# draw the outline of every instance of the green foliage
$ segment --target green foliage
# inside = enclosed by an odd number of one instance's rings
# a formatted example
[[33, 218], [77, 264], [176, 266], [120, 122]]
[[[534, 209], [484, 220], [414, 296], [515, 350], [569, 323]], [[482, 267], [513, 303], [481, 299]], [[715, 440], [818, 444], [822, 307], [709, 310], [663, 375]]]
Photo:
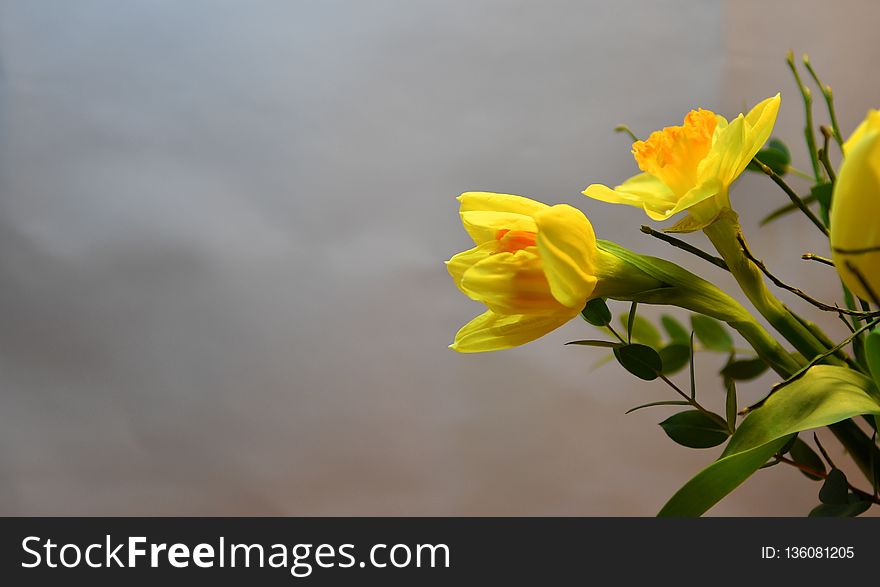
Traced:
[[657, 328], [645, 317], [638, 315], [635, 316], [631, 328], [630, 325], [630, 317], [629, 313], [620, 315], [620, 320], [624, 328], [629, 332], [631, 331], [631, 339], [636, 342], [649, 346], [656, 349], [662, 346], [661, 335]]
[[768, 367], [762, 359], [757, 358], [747, 359], [732, 360], [721, 370], [720, 374], [725, 378], [736, 380], [750, 380], [758, 377], [766, 371]]
[[722, 457], [701, 471], [669, 499], [657, 515], [661, 517], [695, 517], [703, 514], [742, 483], [769, 460], [789, 440], [787, 436], [758, 447]]
[[634, 343], [617, 346], [614, 350], [614, 354], [620, 364], [628, 371], [643, 380], [655, 380], [662, 371], [662, 360], [659, 354], [649, 346]]
[[660, 512], [661, 516], [692, 516], [701, 515], [756, 471], [790, 440], [790, 436], [800, 431], [824, 426], [863, 414], [880, 414], [880, 403], [873, 395], [873, 383], [859, 373], [844, 367], [818, 365], [770, 396], [763, 405], [747, 416], [732, 436], [720, 458], [689, 481], [670, 499]]
[[864, 342], [864, 348], [867, 365], [877, 388], [880, 389], [880, 329], [875, 329], [866, 336]]
[[606, 303], [605, 298], [595, 298], [588, 301], [581, 312], [582, 317], [590, 324], [599, 327], [603, 327], [609, 325], [612, 319], [612, 314]]
[[846, 504], [821, 504], [813, 509], [809, 514], [810, 517], [854, 517], [866, 511], [871, 507], [871, 503], [851, 494], [849, 500]]
[[753, 411], [742, 423], [725, 450], [726, 455], [755, 447], [790, 434], [831, 424], [862, 414], [880, 414], [880, 402], [872, 396], [873, 383], [862, 375], [848, 368], [828, 365], [818, 365], [813, 367], [801, 377], [793, 381], [770, 396], [761, 407]]
[[672, 343], [660, 349], [659, 352], [662, 362], [662, 373], [666, 375], [674, 374], [689, 364], [691, 356], [690, 346], [688, 344]]
[[836, 505], [842, 505], [848, 503], [848, 483], [845, 475], [841, 470], [834, 468], [829, 473], [819, 492], [819, 499], [823, 504]]
[[692, 448], [710, 448], [721, 444], [730, 436], [727, 428], [706, 413], [696, 410], [689, 410], [674, 415], [660, 423], [664, 431], [673, 441], [684, 446]]
[[581, 340], [571, 341], [564, 344], [568, 345], [589, 346], [596, 347], [611, 348], [615, 348], [623, 345], [625, 343], [616, 342], [612, 341], [596, 340], [589, 339], [591, 340]]
[[833, 184], [829, 182], [813, 185], [811, 191], [811, 196], [817, 200], [822, 208], [826, 209], [830, 208], [833, 189]]
[[737, 406], [737, 400], [736, 385], [734, 379], [725, 379], [726, 395], [726, 418], [729, 432], [732, 434], [736, 428]]
[[[782, 176], [787, 173], [791, 160], [790, 152], [786, 144], [778, 138], [772, 138], [768, 143], [766, 147], [762, 149], [756, 154], [755, 158], [772, 169], [777, 175]], [[755, 161], [751, 161], [746, 168], [750, 171], [763, 173], [762, 169]]]
[[[798, 464], [820, 473], [824, 474], [826, 470], [825, 464], [819, 455], [807, 444], [799, 438], [797, 438], [791, 448], [790, 453], [790, 457]], [[822, 480], [822, 477], [800, 470], [806, 477], [812, 480]]]
[[[792, 212], [799, 211], [799, 207], [793, 203], [788, 203], [774, 210], [760, 221], [759, 225], [763, 226], [782, 217], [787, 215]], [[810, 195], [802, 198], [803, 203], [808, 205], [816, 201], [817, 197]]]
[[731, 352], [733, 349], [733, 340], [731, 336], [720, 321], [710, 317], [698, 314], [692, 314], [691, 319], [693, 329], [697, 338], [704, 347], [710, 350], [720, 352]]
[[870, 508], [870, 502], [862, 500], [858, 495], [849, 492], [849, 485], [844, 473], [838, 469], [834, 468], [829, 473], [819, 492], [819, 497], [821, 504], [812, 510], [808, 516], [813, 517], [855, 517]]
[[677, 320], [673, 317], [667, 314], [661, 315], [661, 323], [672, 342], [689, 345], [690, 335], [687, 329]]

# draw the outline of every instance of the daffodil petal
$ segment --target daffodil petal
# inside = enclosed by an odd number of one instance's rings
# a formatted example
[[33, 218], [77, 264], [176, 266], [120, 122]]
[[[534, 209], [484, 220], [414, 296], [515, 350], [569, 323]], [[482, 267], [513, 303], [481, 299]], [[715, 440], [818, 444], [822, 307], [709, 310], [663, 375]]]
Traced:
[[871, 109], [868, 113], [866, 117], [853, 132], [843, 145], [843, 151], [846, 156], [850, 150], [868, 132], [872, 130], [880, 130], [880, 110]]
[[478, 299], [461, 285], [464, 273], [474, 265], [487, 258], [495, 252], [499, 242], [493, 240], [479, 245], [471, 249], [459, 253], [453, 256], [450, 260], [446, 261], [447, 270], [458, 288], [464, 293], [473, 299]]
[[667, 218], [666, 213], [674, 204], [675, 196], [667, 186], [658, 178], [648, 173], [642, 173], [628, 179], [622, 184], [612, 189], [600, 184], [593, 184], [587, 187], [582, 193], [591, 198], [610, 203], [619, 203], [642, 208], [653, 220], [661, 220]]
[[738, 174], [737, 170], [740, 166], [744, 169], [751, 158], [745, 159], [746, 128], [744, 116], [740, 115], [733, 119], [723, 131], [719, 133], [710, 151], [706, 157], [700, 164], [698, 169], [699, 185], [713, 178], [720, 180], [725, 185], [731, 184]]
[[564, 204], [554, 206], [538, 213], [535, 217], [538, 229], [536, 242], [553, 297], [565, 306], [580, 310], [595, 287], [597, 281], [593, 260], [597, 257], [596, 237], [590, 222], [580, 210]]
[[523, 196], [486, 192], [465, 192], [458, 197], [461, 212], [476, 211], [490, 211], [514, 213], [528, 216], [532, 216], [538, 212], [550, 206]]
[[740, 175], [770, 137], [776, 121], [781, 101], [780, 94], [773, 97], [765, 99], [754, 107], [745, 117], [746, 136], [745, 141], [745, 150], [739, 165], [735, 170], [730, 182]]
[[[723, 184], [717, 178], [711, 178], [706, 181], [694, 187], [685, 194], [668, 213], [668, 217], [689, 208], [717, 195], [723, 191]], [[711, 215], [713, 220], [720, 208]]]
[[495, 239], [498, 231], [503, 229], [514, 230], [535, 231], [535, 226], [532, 217], [541, 210], [548, 208], [546, 204], [517, 195], [483, 192], [465, 192], [458, 197], [460, 204], [460, 216], [465, 229], [477, 245]]
[[473, 211], [465, 211], [460, 214], [462, 225], [477, 245], [497, 240], [500, 230], [513, 230], [531, 232], [535, 232], [537, 229], [534, 218], [517, 213], [497, 211], [475, 210]]
[[666, 233], [688, 233], [700, 230], [711, 223], [711, 221], [699, 220], [689, 213], [672, 226], [663, 230]]
[[562, 306], [552, 295], [542, 262], [538, 255], [537, 248], [533, 246], [512, 253], [502, 252], [486, 258], [466, 270], [463, 275], [461, 289], [472, 298], [483, 303], [495, 313], [507, 315], [516, 314], [536, 314], [562, 310]]
[[577, 312], [556, 313], [544, 315], [500, 315], [488, 310], [472, 320], [458, 331], [454, 343], [450, 346], [453, 350], [464, 353], [486, 352], [506, 349], [521, 345], [539, 338], [561, 326], [573, 318]]

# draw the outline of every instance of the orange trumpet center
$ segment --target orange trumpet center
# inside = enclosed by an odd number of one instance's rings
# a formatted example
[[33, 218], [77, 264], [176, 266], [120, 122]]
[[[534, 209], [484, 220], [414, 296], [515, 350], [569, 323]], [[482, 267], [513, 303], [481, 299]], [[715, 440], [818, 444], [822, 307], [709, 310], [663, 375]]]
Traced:
[[646, 141], [636, 141], [632, 146], [632, 153], [641, 170], [658, 178], [677, 196], [683, 196], [697, 184], [699, 163], [705, 158], [711, 148], [713, 136], [717, 122], [717, 116], [711, 111], [701, 109], [687, 113], [682, 126], [671, 126], [652, 133]]

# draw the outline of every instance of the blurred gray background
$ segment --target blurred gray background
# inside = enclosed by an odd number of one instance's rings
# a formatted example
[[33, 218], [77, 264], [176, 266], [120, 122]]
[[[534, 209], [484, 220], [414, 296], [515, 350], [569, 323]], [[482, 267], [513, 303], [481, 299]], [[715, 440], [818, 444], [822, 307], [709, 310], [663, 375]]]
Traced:
[[[446, 348], [458, 328], [482, 309], [458, 293], [441, 262], [470, 244], [458, 221], [455, 196], [468, 189], [508, 192], [577, 205], [589, 215], [600, 237], [671, 258], [728, 287], [726, 275], [640, 234], [641, 211], [589, 201], [578, 193], [590, 182], [616, 183], [636, 172], [626, 139], [611, 130], [622, 121], [644, 136], [700, 105], [730, 116], [780, 90], [784, 97], [776, 134], [791, 142], [798, 165], [808, 167], [801, 142], [802, 107], [784, 63], [785, 50], [806, 51], [835, 92], [846, 134], [878, 100], [876, 24], [880, 11], [876, 2], [531, 1], [216, 1], [0, 1], [0, 514], [471, 515], [653, 515], [677, 488], [719, 453], [679, 448], [655, 425], [672, 412], [664, 408], [623, 415], [630, 406], [671, 396], [663, 384], [638, 382], [613, 363], [591, 370], [602, 351], [561, 346], [567, 340], [598, 334], [580, 320], [520, 349], [477, 356], [457, 355]], [[828, 252], [804, 220], [794, 216], [760, 231], [756, 220], [786, 200], [765, 178], [750, 176], [740, 181], [733, 196], [755, 249], [779, 274], [830, 301], [839, 293], [827, 269], [799, 261], [802, 251]], [[763, 471], [711, 512], [717, 515], [803, 515], [815, 504], [818, 487], [788, 468]], [[705, 403], [720, 408], [719, 357], [701, 355], [697, 364]], [[743, 401], [759, 397], [773, 377], [740, 390]], [[831, 317], [823, 322], [838, 337], [843, 328]]]

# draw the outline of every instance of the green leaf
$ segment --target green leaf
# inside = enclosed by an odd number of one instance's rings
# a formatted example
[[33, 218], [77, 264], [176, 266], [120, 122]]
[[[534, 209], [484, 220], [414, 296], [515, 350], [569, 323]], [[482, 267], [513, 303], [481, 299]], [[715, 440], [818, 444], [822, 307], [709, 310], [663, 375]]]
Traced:
[[728, 430], [717, 421], [702, 411], [690, 410], [673, 415], [659, 424], [671, 439], [677, 443], [690, 448], [710, 448], [722, 444], [729, 436]]
[[871, 508], [871, 503], [859, 499], [846, 504], [837, 504], [833, 505], [827, 504], [821, 504], [813, 509], [809, 514], [809, 517], [855, 517]]
[[662, 373], [666, 375], [672, 374], [680, 370], [690, 362], [690, 348], [688, 344], [673, 343], [659, 350], [659, 354], [662, 361]]
[[592, 340], [578, 340], [565, 343], [565, 345], [575, 345], [610, 348], [614, 348], [618, 347], [623, 346], [624, 343], [614, 341]]
[[749, 477], [789, 441], [791, 434], [839, 422], [860, 414], [880, 414], [880, 403], [874, 396], [873, 383], [861, 374], [844, 367], [817, 364], [800, 378], [770, 396], [763, 405], [750, 413], [740, 425], [728, 443], [720, 458], [689, 481], [674, 495], [660, 511], [660, 516], [698, 516], [704, 513]]
[[615, 360], [613, 353], [608, 353], [596, 361], [589, 367], [588, 371], [590, 372], [594, 371], [611, 362]]
[[732, 434], [735, 430], [736, 426], [737, 408], [737, 400], [736, 385], [734, 379], [725, 379], [726, 393], [726, 418], [729, 432]]
[[[790, 451], [790, 456], [797, 464], [808, 467], [813, 470], [818, 472], [825, 473], [826, 469], [825, 465], [820, 456], [805, 442], [798, 437]], [[807, 477], [812, 480], [822, 480], [823, 478], [806, 472], [802, 470], [801, 472]]]
[[692, 331], [689, 338], [689, 354], [690, 352], [689, 362], [690, 395], [691, 400], [696, 400], [696, 394], [695, 372], [694, 349], [694, 334]]
[[[775, 220], [788, 214], [799, 210], [799, 207], [793, 203], [789, 203], [778, 208], [762, 219], [759, 223], [761, 227]], [[817, 197], [811, 195], [802, 198], [803, 202], [808, 205], [816, 201]]]
[[687, 345], [689, 344], [690, 334], [680, 322], [673, 317], [667, 314], [661, 315], [661, 323], [672, 342]]
[[752, 449], [727, 456], [719, 459], [700, 472], [673, 495], [658, 513], [659, 517], [694, 517], [702, 515], [724, 497], [731, 492], [768, 461], [789, 439], [786, 437]]
[[625, 414], [629, 414], [636, 411], [644, 408], [660, 406], [673, 406], [690, 405], [690, 403], [686, 401], [682, 400], [667, 400], [665, 401], [658, 401], [640, 405], [630, 409], [625, 412]]
[[880, 388], [880, 329], [875, 329], [866, 336], [864, 343], [864, 347], [865, 355], [868, 367], [877, 387]]
[[662, 370], [662, 360], [657, 352], [650, 347], [639, 344], [626, 344], [613, 349], [614, 354], [620, 364], [629, 372], [644, 380], [654, 380]]
[[826, 209], [830, 208], [833, 189], [833, 184], [826, 182], [827, 183], [818, 184], [811, 187], [811, 196], [818, 200], [821, 206]]
[[760, 358], [747, 359], [735, 360], [729, 363], [722, 369], [720, 373], [723, 377], [738, 380], [748, 380], [756, 378], [765, 372], [768, 368], [766, 363]]
[[621, 322], [629, 334], [631, 331], [631, 340], [651, 347], [657, 349], [662, 345], [660, 333], [654, 325], [646, 318], [639, 315], [635, 316], [633, 324], [630, 327], [630, 313], [620, 315]]
[[[782, 176], [786, 174], [791, 161], [791, 156], [788, 147], [779, 139], [774, 138], [769, 141], [768, 145], [757, 153], [755, 158], [772, 169], [777, 175]], [[747, 169], [754, 172], [762, 172], [762, 170], [754, 160], [748, 164]]]
[[632, 333], [635, 323], [636, 319], [636, 315], [638, 303], [634, 301], [631, 305], [628, 316], [624, 323], [627, 331], [627, 342], [632, 344]]
[[691, 315], [692, 325], [697, 338], [703, 346], [710, 350], [720, 352], [731, 352], [733, 349], [733, 340], [721, 322], [710, 317], [698, 314]]
[[823, 504], [834, 505], [844, 505], [848, 503], [848, 483], [845, 474], [839, 469], [833, 468], [829, 473], [819, 492], [819, 499]]
[[783, 455], [789, 453], [795, 443], [798, 439], [798, 435], [792, 435], [789, 440], [780, 450], [778, 454]]
[[805, 430], [817, 428], [863, 414], [880, 414], [880, 403], [873, 395], [873, 383], [863, 375], [845, 367], [825, 365], [816, 365], [809, 370], [800, 378], [793, 381], [770, 396], [761, 407], [754, 410], [742, 423], [725, 450], [726, 455], [756, 447], [781, 437]]
[[582, 317], [590, 324], [599, 327], [603, 327], [609, 325], [612, 319], [612, 314], [606, 303], [604, 298], [595, 298], [588, 301], [581, 312]]

